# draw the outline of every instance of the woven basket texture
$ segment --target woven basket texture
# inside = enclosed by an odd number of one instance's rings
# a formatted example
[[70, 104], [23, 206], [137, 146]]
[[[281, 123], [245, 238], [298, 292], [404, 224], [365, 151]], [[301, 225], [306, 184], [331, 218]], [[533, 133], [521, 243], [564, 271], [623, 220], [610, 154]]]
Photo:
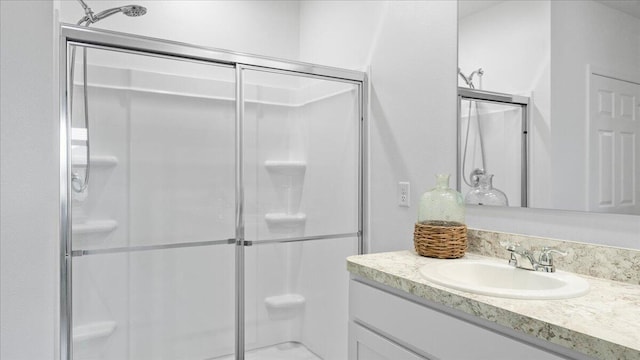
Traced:
[[422, 256], [445, 259], [451, 259], [463, 257], [467, 248], [467, 226], [459, 223], [439, 221], [431, 221], [427, 223], [416, 223], [414, 230], [414, 244], [416, 252]]

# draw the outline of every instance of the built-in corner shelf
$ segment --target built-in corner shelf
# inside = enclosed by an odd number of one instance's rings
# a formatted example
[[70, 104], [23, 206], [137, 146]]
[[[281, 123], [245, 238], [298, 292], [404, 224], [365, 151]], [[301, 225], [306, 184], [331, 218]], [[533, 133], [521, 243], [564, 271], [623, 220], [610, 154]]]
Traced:
[[[100, 167], [115, 167], [118, 163], [118, 158], [114, 156], [104, 155], [106, 156], [91, 156], [90, 160], [91, 166]], [[86, 167], [86, 158], [82, 156], [73, 156], [72, 163], [74, 167]]]
[[298, 226], [303, 225], [306, 221], [306, 214], [302, 213], [293, 214], [279, 213], [265, 213], [265, 219], [268, 225], [272, 226], [273, 225], [277, 226], [290, 227]]
[[295, 175], [301, 175], [305, 173], [306, 167], [306, 161], [288, 160], [266, 160], [265, 163], [265, 168], [269, 171], [276, 173], [280, 173], [286, 175], [294, 176]]
[[265, 298], [264, 302], [268, 309], [287, 309], [300, 307], [306, 303], [305, 297], [299, 294], [283, 294]]
[[283, 294], [265, 298], [264, 302], [269, 318], [273, 320], [284, 320], [298, 318], [302, 315], [302, 310], [305, 304], [306, 300], [301, 294]]
[[72, 227], [72, 233], [75, 235], [85, 234], [106, 233], [112, 232], [116, 229], [118, 225], [117, 221], [113, 220], [92, 220], [85, 222], [76, 224], [74, 223]]
[[116, 327], [116, 321], [103, 321], [99, 322], [94, 322], [81, 325], [73, 327], [73, 343], [83, 342], [95, 339], [104, 338], [108, 337], [115, 331]]

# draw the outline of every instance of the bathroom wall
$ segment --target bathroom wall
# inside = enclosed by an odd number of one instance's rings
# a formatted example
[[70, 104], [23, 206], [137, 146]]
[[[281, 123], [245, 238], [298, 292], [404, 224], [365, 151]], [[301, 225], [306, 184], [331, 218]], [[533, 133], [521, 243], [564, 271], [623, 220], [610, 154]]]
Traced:
[[[582, 178], [588, 176], [586, 160], [580, 159], [580, 154], [587, 154], [588, 114], [588, 78], [587, 69], [589, 65], [619, 78], [640, 81], [640, 20], [595, 1], [551, 1], [551, 72], [551, 86], [553, 93], [551, 100], [551, 112], [554, 117], [551, 123], [551, 141], [554, 157], [552, 172], [556, 186], [552, 187], [555, 208], [582, 210], [587, 210], [587, 182]], [[571, 51], [567, 51], [569, 43]]]
[[[344, 67], [356, 66], [369, 71], [370, 88], [369, 97], [369, 179], [368, 250], [374, 252], [412, 247], [413, 224], [417, 215], [417, 205], [421, 194], [435, 184], [435, 174], [439, 172], [455, 174], [455, 136], [450, 139], [436, 134], [455, 134], [456, 76], [455, 60], [457, 51], [457, 27], [452, 25], [456, 23], [457, 3], [450, 1], [357, 2], [303, 2], [301, 6], [301, 56], [302, 60]], [[409, 181], [411, 185], [411, 208], [397, 207], [397, 185], [399, 181]], [[367, 50], [362, 44], [371, 44]]]
[[0, 358], [10, 360], [52, 359], [56, 353], [58, 266], [58, 156], [57, 125], [55, 116], [57, 84], [55, 60], [56, 38], [53, 3], [49, 1], [0, 1], [0, 76], [1, 80], [0, 171]]
[[357, 70], [366, 71], [371, 61], [371, 56], [379, 37], [381, 26], [389, 7], [389, 2], [385, 1], [299, 1], [300, 10], [299, 17], [300, 50], [299, 59], [302, 61]]
[[[457, 3], [451, 1], [403, 2], [389, 3], [372, 54], [370, 69], [371, 82], [369, 124], [370, 128], [370, 182], [369, 197], [370, 205], [369, 250], [375, 252], [411, 248], [413, 228], [416, 219], [418, 202], [422, 193], [435, 186], [435, 173], [455, 173], [456, 86], [457, 28]], [[409, 181], [411, 185], [411, 208], [399, 207], [397, 187], [399, 181]]]

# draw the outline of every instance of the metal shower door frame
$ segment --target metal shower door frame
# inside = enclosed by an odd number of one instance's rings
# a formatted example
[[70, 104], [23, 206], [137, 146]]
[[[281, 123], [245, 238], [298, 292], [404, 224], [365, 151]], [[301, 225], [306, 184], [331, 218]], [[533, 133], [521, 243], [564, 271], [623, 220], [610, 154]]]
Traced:
[[[59, 328], [60, 344], [59, 354], [61, 360], [73, 360], [72, 257], [97, 254], [140, 251], [211, 245], [226, 243], [236, 245], [235, 274], [235, 296], [236, 306], [235, 343], [236, 359], [244, 360], [244, 306], [240, 306], [244, 301], [244, 246], [353, 237], [357, 237], [359, 255], [365, 252], [367, 171], [367, 142], [368, 134], [366, 104], [368, 93], [368, 80], [366, 74], [362, 72], [242, 53], [129, 34], [72, 25], [61, 25], [59, 45], [60, 51], [59, 67], [60, 79], [59, 89], [60, 159], [60, 278], [60, 324]], [[67, 75], [70, 46], [79, 46], [220, 66], [235, 68], [236, 76], [235, 175], [235, 239], [207, 241], [196, 243], [157, 245], [97, 250], [72, 250], [71, 204], [71, 164], [70, 141], [71, 127], [68, 89], [72, 88]], [[358, 164], [358, 229], [356, 233], [323, 235], [269, 240], [257, 242], [247, 241], [244, 235], [244, 161], [243, 150], [244, 104], [243, 77], [242, 71], [246, 69], [264, 71], [351, 83], [357, 87], [359, 105]]]

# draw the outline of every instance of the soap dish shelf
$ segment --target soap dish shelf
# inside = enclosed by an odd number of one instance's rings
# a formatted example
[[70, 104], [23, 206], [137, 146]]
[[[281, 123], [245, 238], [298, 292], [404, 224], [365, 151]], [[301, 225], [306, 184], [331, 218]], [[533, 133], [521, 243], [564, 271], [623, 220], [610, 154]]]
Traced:
[[99, 322], [94, 322], [82, 325], [74, 326], [73, 329], [73, 342], [78, 343], [96, 339], [109, 337], [116, 329], [116, 321], [101, 321]]
[[273, 172], [291, 176], [300, 175], [304, 174], [306, 167], [306, 161], [284, 160], [267, 160], [264, 165], [267, 170]]
[[288, 227], [293, 227], [297, 226], [304, 225], [306, 221], [306, 214], [302, 213], [293, 214], [279, 213], [265, 213], [265, 219], [268, 225]]
[[[117, 157], [113, 156], [91, 156], [90, 161], [91, 166], [100, 167], [112, 167], [117, 166], [119, 161]], [[78, 168], [82, 168], [86, 167], [86, 158], [81, 156], [72, 156], [72, 166]]]
[[302, 307], [306, 301], [305, 297], [299, 294], [283, 294], [265, 298], [264, 302], [267, 308], [274, 309], [289, 309]]
[[117, 229], [118, 225], [117, 221], [113, 220], [95, 220], [93, 221], [89, 221], [82, 223], [72, 225], [72, 233], [75, 235], [89, 234], [104, 233], [109, 233]]

